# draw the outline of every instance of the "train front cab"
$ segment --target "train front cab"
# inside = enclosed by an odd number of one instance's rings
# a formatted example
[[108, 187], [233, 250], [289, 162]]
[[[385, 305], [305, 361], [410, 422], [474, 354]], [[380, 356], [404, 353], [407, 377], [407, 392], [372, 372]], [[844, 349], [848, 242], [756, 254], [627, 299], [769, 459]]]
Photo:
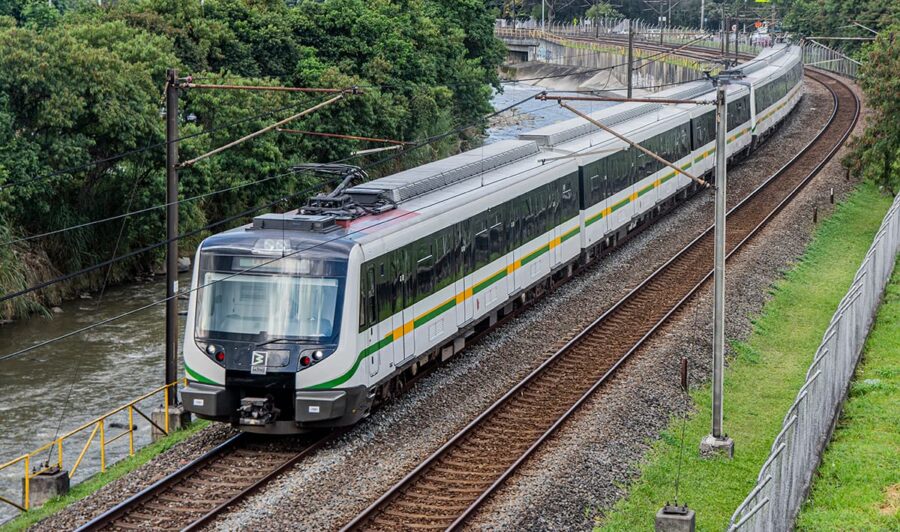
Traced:
[[182, 400], [186, 410], [202, 418], [231, 423], [242, 431], [275, 434], [299, 433], [323, 427], [352, 425], [368, 413], [369, 399], [365, 384], [354, 386], [345, 369], [353, 366], [355, 334], [342, 331], [355, 320], [355, 305], [346, 302], [347, 294], [356, 294], [359, 288], [357, 276], [348, 275], [350, 259], [346, 250], [337, 250], [333, 246], [285, 257], [239, 249], [202, 246], [197, 255], [184, 344], [184, 363], [188, 385], [182, 392]]

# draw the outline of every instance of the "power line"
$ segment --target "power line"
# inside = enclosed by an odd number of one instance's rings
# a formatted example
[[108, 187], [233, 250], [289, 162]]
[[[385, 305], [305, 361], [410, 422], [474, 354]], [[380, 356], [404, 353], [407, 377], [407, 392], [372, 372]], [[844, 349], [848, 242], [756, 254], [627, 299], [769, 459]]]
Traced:
[[[93, 329], [157, 306], [182, 295], [192, 293], [215, 283], [224, 281], [239, 274], [244, 273], [307, 250], [329, 243], [330, 239], [306, 248], [301, 249], [234, 274], [186, 291], [181, 291], [172, 296], [155, 301], [137, 308], [86, 326], [6, 355], [0, 356], [0, 361], [16, 358], [47, 345], [75, 336]], [[290, 196], [282, 198], [261, 207], [249, 210], [229, 218], [180, 236], [176, 238], [185, 238], [212, 226], [222, 224], [271, 206], [301, 194], [297, 193]], [[414, 150], [475, 126], [473, 124], [458, 127], [427, 139], [410, 149]], [[529, 97], [496, 111], [482, 118], [481, 120], [489, 119], [532, 99], [530, 95]], [[386, 157], [367, 166], [368, 169], [396, 159], [405, 154], [405, 152]], [[404, 216], [411, 213], [401, 213], [400, 215], [377, 222], [365, 228], [347, 234], [353, 234]], [[503, 179], [508, 179], [542, 166], [538, 165], [509, 176]], [[1, 302], [23, 294], [12, 294], [0, 298]], [[444, 199], [436, 202], [426, 208], [448, 200]], [[155, 245], [155, 247], [166, 245], [168, 241]], [[106, 265], [102, 263], [96, 267]], [[146, 250], [138, 250], [142, 252]]]
[[75, 225], [38, 234], [6, 241], [0, 242], [0, 246], [4, 246], [16, 244], [21, 242], [34, 240], [61, 233], [109, 222], [136, 215], [142, 214], [167, 207], [172, 204], [180, 204], [189, 202], [255, 185], [270, 181], [284, 176], [289, 174], [281, 174], [254, 181], [242, 183], [231, 187], [210, 192], [179, 200], [178, 202], [160, 204], [145, 208], [129, 212]]
[[[321, 188], [322, 184], [318, 184], [271, 203], [256, 207], [179, 235], [174, 238], [160, 241], [108, 260], [93, 265], [17, 291], [0, 296], [0, 303], [23, 296], [28, 294], [97, 270], [99, 269], [161, 247], [173, 242], [194, 236], [214, 227], [230, 222], [274, 205], [302, 194], [309, 193]], [[282, 177], [295, 172], [291, 171], [275, 177]]]

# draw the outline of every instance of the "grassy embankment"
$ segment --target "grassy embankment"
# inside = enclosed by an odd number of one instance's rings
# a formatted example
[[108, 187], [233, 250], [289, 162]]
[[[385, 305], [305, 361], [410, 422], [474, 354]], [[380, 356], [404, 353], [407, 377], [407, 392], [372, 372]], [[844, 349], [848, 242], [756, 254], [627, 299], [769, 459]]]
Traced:
[[184, 430], [176, 431], [167, 437], [148, 445], [136, 452], [134, 456], [125, 458], [111, 466], [105, 472], [97, 474], [74, 486], [67, 495], [52, 499], [42, 506], [38, 508], [22, 514], [16, 518], [0, 527], [0, 532], [7, 532], [24, 530], [41, 520], [61, 510], [67, 506], [90, 495], [106, 485], [130, 473], [151, 460], [209, 425], [209, 421], [197, 420]]
[[841, 418], [820, 466], [811, 494], [798, 519], [798, 530], [823, 530], [837, 528], [845, 530], [900, 530], [900, 419], [900, 265], [895, 270], [865, 350]]
[[[697, 513], [697, 525], [699, 530], [724, 530], [733, 512], [754, 485], [758, 471], [768, 454], [772, 442], [780, 429], [783, 416], [803, 382], [807, 368], [836, 307], [848, 288], [890, 204], [890, 199], [868, 185], [863, 185], [818, 228], [811, 243], [798, 264], [772, 289], [772, 298], [754, 321], [754, 329], [747, 341], [734, 343], [735, 356], [729, 363], [725, 378], [725, 430], [735, 441], [735, 460], [700, 459], [697, 448], [701, 438], [708, 433], [711, 413], [710, 388], [706, 386], [691, 391], [696, 410], [686, 423], [684, 461], [682, 465], [679, 501], [688, 503]], [[628, 488], [628, 496], [619, 501], [599, 525], [608, 530], [647, 530], [653, 528], [654, 515], [663, 504], [674, 499], [674, 482], [680, 452], [681, 420], [673, 419], [640, 466], [640, 476]]]

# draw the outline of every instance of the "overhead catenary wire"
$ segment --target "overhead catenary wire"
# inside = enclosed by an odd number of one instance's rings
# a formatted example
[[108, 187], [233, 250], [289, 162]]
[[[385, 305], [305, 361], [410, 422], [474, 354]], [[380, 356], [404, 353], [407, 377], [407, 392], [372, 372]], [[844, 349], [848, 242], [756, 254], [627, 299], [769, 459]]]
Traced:
[[[0, 357], [0, 362], [20, 357], [43, 347], [81, 334], [94, 329], [136, 314], [165, 303], [171, 298], [163, 298], [111, 317], [32, 345]], [[237, 275], [260, 268], [272, 263], [329, 243], [334, 239], [329, 239], [275, 258], [270, 261], [261, 263], [249, 268], [194, 288], [177, 292], [172, 298], [176, 298], [196, 291], [216, 283], [225, 281]], [[460, 131], [474, 127], [472, 124], [458, 127], [438, 135], [433, 136], [419, 144], [416, 148], [424, 146]], [[410, 212], [403, 212], [395, 216], [386, 218], [357, 231], [352, 231], [340, 238], [362, 231], [368, 231], [373, 227], [387, 223], [411, 214]], [[482, 118], [483, 121], [515, 107], [534, 98], [529, 97], [494, 112]], [[386, 157], [367, 166], [369, 168], [386, 163], [405, 154], [401, 153]], [[238, 218], [286, 200], [281, 198], [267, 205], [236, 215], [232, 219]], [[541, 167], [543, 163], [505, 177], [501, 181], [512, 178]], [[449, 200], [445, 198], [422, 208], [426, 208]], [[475, 192], [479, 189], [473, 189], [463, 193]], [[226, 221], [221, 221], [217, 224], [226, 223]]]
[[[272, 203], [261, 206], [193, 230], [170, 239], [158, 242], [120, 256], [37, 284], [23, 289], [0, 296], [0, 303], [23, 296], [48, 287], [94, 271], [105, 266], [122, 261], [182, 239], [192, 237], [209, 229], [248, 215], [281, 202], [284, 197]], [[368, 168], [380, 165], [403, 156], [410, 151], [438, 141], [451, 135], [465, 130], [475, 126], [473, 124], [468, 124], [428, 138], [413, 146], [404, 152], [391, 155], [368, 165]], [[481, 118], [483, 120], [490, 118], [532, 99], [531, 95], [529, 97]], [[325, 185], [319, 184], [292, 195], [294, 197], [306, 193], [311, 193]], [[337, 163], [344, 162], [355, 157], [351, 156], [334, 162]], [[291, 171], [276, 177], [282, 177], [295, 172]]]
[[[172, 242], [195, 236], [207, 230], [241, 218], [267, 208], [272, 207], [286, 198], [280, 198], [278, 200], [236, 214], [179, 235], [172, 239], [168, 239], [154, 243], [111, 259], [77, 270], [17, 291], [8, 293], [0, 296], [0, 303], [13, 299], [44, 289], [48, 287], [83, 275], [164, 246]], [[307, 193], [311, 193], [321, 188], [324, 184], [318, 184], [290, 195], [288, 199]], [[280, 175], [288, 175], [294, 171]]]
[[[104, 218], [78, 224], [59, 229], [0, 242], [0, 246], [6, 246], [28, 241], [39, 239], [46, 237], [113, 221], [169, 207], [170, 203], [164, 203]], [[178, 200], [175, 204], [183, 204], [255, 185], [281, 178], [291, 173], [280, 174], [253, 181], [243, 183], [230, 187], [209, 192]]]

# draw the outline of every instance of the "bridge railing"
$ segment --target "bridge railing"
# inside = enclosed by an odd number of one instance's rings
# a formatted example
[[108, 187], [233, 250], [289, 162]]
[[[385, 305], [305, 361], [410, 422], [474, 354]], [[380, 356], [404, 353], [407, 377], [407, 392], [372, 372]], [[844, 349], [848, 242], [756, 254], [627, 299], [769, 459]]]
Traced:
[[728, 531], [756, 531], [791, 530], [808, 492], [825, 447], [831, 436], [886, 285], [892, 273], [900, 244], [900, 196], [896, 197], [851, 285], [838, 307], [807, 372], [806, 380], [784, 418], [782, 429], [773, 442], [770, 454], [759, 472], [756, 485], [730, 518]]

